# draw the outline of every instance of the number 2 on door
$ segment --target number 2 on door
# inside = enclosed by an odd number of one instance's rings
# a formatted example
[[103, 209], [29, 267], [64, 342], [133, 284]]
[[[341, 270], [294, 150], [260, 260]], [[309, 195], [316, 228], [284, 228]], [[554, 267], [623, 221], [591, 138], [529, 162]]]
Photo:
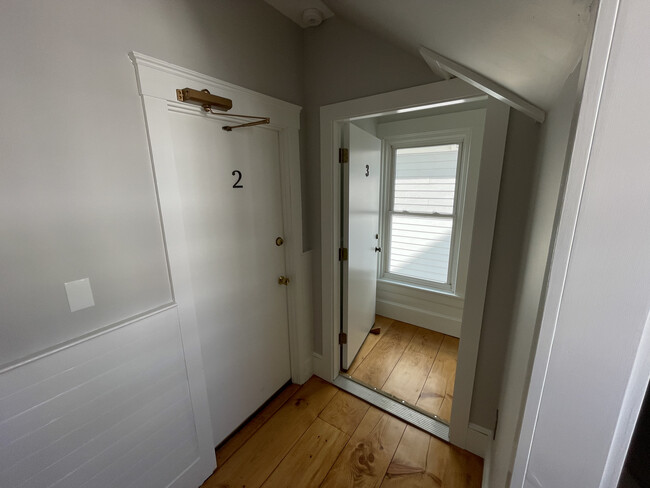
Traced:
[[232, 173], [233, 176], [237, 176], [237, 179], [233, 185], [233, 188], [243, 188], [243, 185], [240, 184], [241, 178], [242, 180], [242, 175], [241, 171], [238, 170], [234, 170]]

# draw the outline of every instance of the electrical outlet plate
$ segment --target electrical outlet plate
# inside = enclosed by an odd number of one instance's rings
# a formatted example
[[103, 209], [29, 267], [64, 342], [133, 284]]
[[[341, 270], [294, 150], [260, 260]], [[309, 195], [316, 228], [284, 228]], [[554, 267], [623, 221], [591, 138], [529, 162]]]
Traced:
[[73, 312], [94, 306], [95, 305], [91, 287], [88, 277], [83, 279], [77, 280], [65, 283], [64, 284], [71, 312]]

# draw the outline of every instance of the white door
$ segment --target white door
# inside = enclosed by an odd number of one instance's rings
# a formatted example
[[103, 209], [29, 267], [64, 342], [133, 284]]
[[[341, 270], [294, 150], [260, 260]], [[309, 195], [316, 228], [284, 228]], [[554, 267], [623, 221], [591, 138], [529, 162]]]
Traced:
[[343, 262], [343, 299], [342, 330], [347, 336], [347, 342], [342, 347], [342, 368], [347, 369], [354, 359], [375, 321], [376, 285], [378, 258], [379, 207], [381, 144], [379, 139], [352, 124], [348, 124], [344, 134], [349, 150], [349, 164], [342, 164], [344, 191], [343, 220], [344, 224], [343, 235], [344, 247], [348, 247], [348, 260]]
[[286, 286], [278, 284], [278, 278], [285, 273], [285, 246], [275, 244], [283, 232], [278, 133], [268, 128], [254, 127], [223, 131], [224, 120], [214, 116], [170, 111], [170, 120], [191, 275], [215, 444], [219, 443], [291, 378], [289, 349]]

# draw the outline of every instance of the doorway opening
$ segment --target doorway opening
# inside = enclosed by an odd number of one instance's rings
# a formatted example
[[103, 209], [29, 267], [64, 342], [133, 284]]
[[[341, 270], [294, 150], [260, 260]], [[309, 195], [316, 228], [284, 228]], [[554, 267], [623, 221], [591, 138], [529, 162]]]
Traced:
[[451, 416], [456, 368], [481, 157], [487, 96], [456, 104], [445, 104], [350, 120], [342, 125], [342, 139], [348, 152], [340, 164], [342, 205], [341, 308], [341, 371], [349, 379], [383, 394], [448, 426]]
[[457, 79], [321, 108], [323, 231], [323, 358], [315, 358], [316, 372], [339, 383], [343, 377], [446, 426], [451, 443], [472, 450], [469, 416], [501, 168], [509, 109], [504, 104]]

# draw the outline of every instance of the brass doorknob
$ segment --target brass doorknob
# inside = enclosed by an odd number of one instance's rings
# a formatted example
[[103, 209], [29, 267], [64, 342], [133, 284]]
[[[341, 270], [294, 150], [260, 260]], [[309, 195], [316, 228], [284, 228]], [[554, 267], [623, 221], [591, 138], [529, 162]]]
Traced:
[[287, 286], [289, 284], [290, 280], [289, 278], [284, 276], [280, 276], [278, 279], [278, 284]]
[[281, 237], [277, 237], [275, 242], [276, 244], [276, 246], [282, 246], [284, 242], [283, 238]]

